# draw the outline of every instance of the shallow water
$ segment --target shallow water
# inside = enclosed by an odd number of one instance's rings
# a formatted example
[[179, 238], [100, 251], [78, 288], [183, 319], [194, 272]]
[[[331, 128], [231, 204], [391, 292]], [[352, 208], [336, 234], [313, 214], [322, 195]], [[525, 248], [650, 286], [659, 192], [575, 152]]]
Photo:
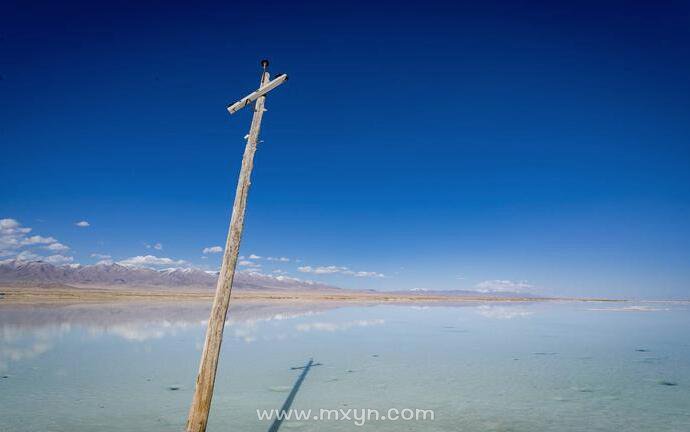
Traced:
[[[256, 409], [279, 409], [302, 371], [290, 368], [303, 366], [312, 358], [321, 365], [310, 368], [294, 398], [293, 409], [371, 408], [384, 413], [390, 408], [434, 409], [434, 420], [402, 421], [369, 420], [357, 428], [351, 420], [307, 421], [284, 420], [280, 431], [372, 430], [489, 431], [688, 431], [690, 426], [690, 305], [679, 303], [536, 303], [532, 304], [485, 304], [430, 306], [365, 306], [305, 305], [297, 307], [255, 304], [233, 305], [228, 321], [209, 426], [210, 431], [268, 431], [272, 422], [257, 419]], [[179, 305], [125, 305], [0, 308], [0, 431], [183, 431], [203, 340], [208, 306], [192, 303]]]

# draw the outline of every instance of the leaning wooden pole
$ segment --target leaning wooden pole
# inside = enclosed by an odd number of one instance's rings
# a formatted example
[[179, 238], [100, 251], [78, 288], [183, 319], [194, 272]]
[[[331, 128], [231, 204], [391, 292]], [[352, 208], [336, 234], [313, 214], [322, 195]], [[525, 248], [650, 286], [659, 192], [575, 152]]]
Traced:
[[[186, 432], [204, 432], [206, 428], [212, 399], [224, 327], [231, 294], [231, 290], [237, 261], [244, 224], [245, 212], [253, 164], [254, 155], [256, 150], [262, 117], [264, 113], [265, 93], [256, 98], [252, 121], [243, 157], [224, 254], [214, 299], [206, 333], [205, 341], [196, 382], [195, 390], [186, 425]], [[269, 83], [268, 62], [262, 61], [263, 68], [260, 89]]]

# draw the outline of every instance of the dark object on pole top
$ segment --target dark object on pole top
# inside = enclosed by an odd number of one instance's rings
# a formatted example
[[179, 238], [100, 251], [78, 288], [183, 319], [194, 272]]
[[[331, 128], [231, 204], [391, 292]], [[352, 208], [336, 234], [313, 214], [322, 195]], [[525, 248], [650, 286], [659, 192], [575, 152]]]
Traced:
[[266, 70], [269, 65], [269, 61], [267, 59], [263, 59], [262, 61], [261, 59], [261, 67]]

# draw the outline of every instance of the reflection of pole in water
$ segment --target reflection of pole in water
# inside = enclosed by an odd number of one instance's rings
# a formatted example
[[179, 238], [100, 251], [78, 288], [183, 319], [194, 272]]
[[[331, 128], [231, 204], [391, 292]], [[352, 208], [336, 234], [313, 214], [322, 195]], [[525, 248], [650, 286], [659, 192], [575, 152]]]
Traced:
[[280, 415], [276, 417], [268, 431], [269, 432], [277, 432], [282, 424], [284, 414], [289, 410], [298, 391], [304, 379], [312, 366], [318, 366], [322, 363], [314, 363], [312, 358], [305, 366], [299, 367], [292, 367], [291, 370], [295, 370], [304, 369], [300, 375], [294, 385], [290, 393], [279, 411]]

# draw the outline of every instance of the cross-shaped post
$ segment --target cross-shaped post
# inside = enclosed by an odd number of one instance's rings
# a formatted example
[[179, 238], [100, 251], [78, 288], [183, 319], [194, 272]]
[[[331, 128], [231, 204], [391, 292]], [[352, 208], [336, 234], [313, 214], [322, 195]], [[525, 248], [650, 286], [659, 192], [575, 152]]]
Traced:
[[230, 299], [233, 280], [237, 262], [244, 222], [246, 205], [254, 156], [256, 150], [265, 103], [266, 94], [286, 81], [288, 75], [282, 74], [270, 80], [267, 60], [262, 60], [261, 65], [263, 69], [259, 89], [227, 107], [230, 115], [254, 102], [254, 111], [241, 166], [225, 249], [205, 338], [194, 394], [188, 417], [186, 428], [187, 432], [202, 432], [206, 430], [214, 386], [225, 321]]

